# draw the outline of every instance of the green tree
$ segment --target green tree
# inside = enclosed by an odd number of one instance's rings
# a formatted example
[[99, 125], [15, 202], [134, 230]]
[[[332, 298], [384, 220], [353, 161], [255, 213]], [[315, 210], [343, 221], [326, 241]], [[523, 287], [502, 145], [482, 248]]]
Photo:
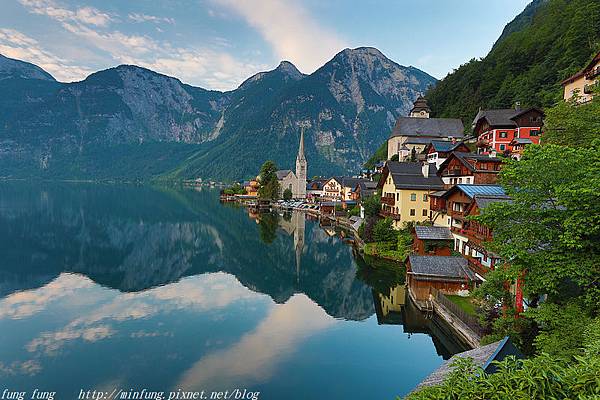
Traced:
[[287, 200], [291, 200], [293, 195], [292, 191], [288, 188], [286, 188], [283, 193], [283, 199], [287, 201]]
[[274, 162], [269, 160], [264, 163], [261, 168], [259, 178], [260, 176], [260, 186], [258, 194], [261, 199], [277, 199], [279, 196], [279, 183], [277, 177], [277, 167]]
[[577, 105], [577, 96], [571, 102], [561, 102], [556, 106], [546, 111], [544, 134], [543, 138], [543, 143], [573, 146], [586, 146], [600, 136], [600, 94], [597, 94], [592, 101], [585, 104]]
[[277, 235], [277, 229], [279, 225], [278, 215], [275, 213], [265, 213], [260, 215], [259, 222], [259, 236], [262, 241], [267, 244], [271, 244], [275, 239]]
[[378, 220], [373, 229], [373, 239], [378, 242], [391, 242], [397, 239], [397, 233], [393, 227], [393, 219], [389, 218]]
[[364, 209], [365, 215], [367, 217], [373, 217], [379, 214], [381, 207], [381, 200], [379, 194], [374, 194], [367, 197], [362, 200], [362, 205]]

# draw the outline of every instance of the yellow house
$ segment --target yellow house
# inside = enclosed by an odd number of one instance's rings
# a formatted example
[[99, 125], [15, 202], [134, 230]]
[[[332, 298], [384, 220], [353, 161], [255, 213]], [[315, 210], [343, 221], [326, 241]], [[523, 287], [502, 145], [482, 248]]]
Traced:
[[434, 164], [409, 163], [392, 161], [387, 161], [378, 185], [382, 194], [381, 201], [382, 205], [381, 216], [393, 218], [395, 229], [400, 229], [408, 222], [424, 222], [430, 220], [430, 194], [443, 189], [444, 185], [442, 181], [436, 174], [437, 170]]
[[564, 94], [563, 96], [564, 100], [570, 100], [576, 93], [579, 97], [578, 100], [581, 104], [592, 100], [594, 90], [599, 81], [600, 73], [600, 51], [587, 66], [576, 74], [566, 79], [562, 83], [564, 90]]

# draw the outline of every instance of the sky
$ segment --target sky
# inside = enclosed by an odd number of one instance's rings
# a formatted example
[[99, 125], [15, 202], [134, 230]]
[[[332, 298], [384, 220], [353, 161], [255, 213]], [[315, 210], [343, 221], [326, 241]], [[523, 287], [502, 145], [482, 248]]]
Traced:
[[305, 73], [312, 73], [344, 48], [371, 46], [378, 48], [390, 59], [402, 65], [416, 67], [439, 79], [470, 59], [485, 56], [504, 28], [531, 0], [216, 0], [0, 0], [0, 54], [30, 62], [42, 67], [60, 81], [67, 82], [82, 80], [91, 73], [121, 64], [136, 64], [178, 78], [188, 84], [216, 90], [231, 90], [255, 73], [275, 68], [283, 60], [288, 60]]

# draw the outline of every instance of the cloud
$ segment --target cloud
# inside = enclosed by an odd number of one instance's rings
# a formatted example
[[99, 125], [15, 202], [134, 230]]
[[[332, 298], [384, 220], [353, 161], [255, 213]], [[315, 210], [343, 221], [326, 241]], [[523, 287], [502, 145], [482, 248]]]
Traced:
[[175, 24], [175, 20], [172, 18], [164, 17], [160, 17], [139, 13], [132, 13], [127, 16], [131, 20], [138, 23], [149, 22], [160, 24], [161, 23]]
[[45, 15], [60, 22], [70, 21], [97, 26], [106, 26], [111, 22], [112, 18], [106, 13], [92, 7], [86, 7], [78, 8], [74, 10], [59, 6], [53, 0], [19, 0], [19, 2], [31, 12], [41, 15]]
[[[157, 40], [147, 35], [129, 34], [108, 27], [113, 20], [108, 14], [92, 7], [73, 9], [59, 6], [52, 0], [19, 0], [30, 12], [46, 16], [59, 22], [66, 31], [85, 42], [75, 44], [80, 47], [83, 43], [95, 47], [111, 66], [115, 64], [132, 64], [148, 68], [164, 74], [176, 77], [185, 82], [217, 90], [229, 90], [235, 88], [249, 76], [259, 70], [268, 68], [267, 65], [240, 60], [226, 52], [208, 47], [186, 46], [175, 46], [168, 42]], [[89, 69], [80, 67], [40, 49], [39, 44], [34, 39], [27, 38], [36, 43], [31, 49], [29, 45], [16, 46], [9, 44], [3, 51], [12, 57], [27, 60], [43, 67], [62, 81], [71, 81], [84, 79], [90, 73]], [[128, 19], [135, 22], [174, 23], [173, 19], [137, 13], [128, 14]], [[220, 37], [210, 42], [221, 48], [227, 47], [227, 42]]]
[[229, 347], [210, 354], [200, 359], [188, 370], [183, 374], [175, 387], [187, 390], [199, 390], [211, 385], [219, 387], [234, 379], [240, 386], [246, 386], [269, 379], [276, 370], [279, 364], [295, 350], [301, 341], [335, 325], [336, 320], [328, 315], [316, 304], [304, 294], [296, 294], [283, 305], [275, 305], [268, 316], [259, 324], [255, 330], [242, 337], [238, 342]]
[[212, 0], [215, 2], [234, 11], [243, 17], [249, 25], [258, 30], [265, 40], [271, 44], [277, 56], [281, 59], [289, 60], [305, 72], [310, 73], [321, 66], [344, 47], [348, 47], [345, 42], [334, 33], [320, 26], [301, 6], [298, 2], [291, 0], [264, 0], [259, 2], [253, 1], [223, 0]]
[[72, 61], [58, 57], [47, 51], [34, 39], [16, 30], [0, 28], [0, 53], [8, 57], [30, 62], [40, 67], [48, 72], [60, 81], [74, 81], [81, 80], [91, 73], [91, 70]]

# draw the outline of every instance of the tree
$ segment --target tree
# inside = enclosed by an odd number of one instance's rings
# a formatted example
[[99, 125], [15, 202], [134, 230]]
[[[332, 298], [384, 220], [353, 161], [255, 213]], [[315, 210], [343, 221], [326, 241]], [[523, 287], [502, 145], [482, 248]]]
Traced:
[[373, 229], [373, 239], [378, 242], [391, 242], [397, 239], [397, 233], [393, 227], [393, 219], [389, 218], [378, 220]]
[[379, 195], [375, 194], [367, 197], [362, 200], [362, 205], [364, 209], [365, 216], [372, 217], [378, 215], [381, 209], [381, 200]]
[[390, 159], [390, 161], [399, 161], [399, 154], [394, 154]]
[[568, 102], [561, 102], [556, 106], [546, 111], [544, 135], [542, 138], [544, 143], [573, 146], [586, 146], [599, 136], [600, 130], [600, 92], [591, 101], [585, 104], [577, 105], [578, 95]]
[[275, 213], [265, 213], [260, 215], [259, 222], [259, 236], [262, 241], [267, 244], [271, 244], [276, 238], [277, 234], [277, 229], [279, 225], [278, 215]]
[[[527, 147], [521, 161], [508, 161], [500, 175], [501, 182], [513, 202], [491, 203], [477, 219], [494, 230], [494, 239], [488, 247], [508, 263], [504, 266], [497, 268], [488, 275], [482, 289], [483, 293], [504, 301], [511, 297], [502, 286], [504, 282], [513, 282], [520, 277], [524, 277], [523, 292], [525, 297], [533, 300], [524, 317], [532, 320], [541, 328], [539, 338], [564, 335], [575, 327], [568, 321], [599, 315], [600, 309], [600, 139], [596, 139], [585, 147], [559, 146], [552, 144], [542, 146], [532, 145]], [[544, 350], [549, 341], [535, 339], [536, 351]], [[538, 307], [535, 300], [541, 295], [547, 295], [547, 300]], [[567, 118], [563, 121], [566, 126], [576, 126], [578, 122]], [[555, 321], [564, 321], [564, 324], [548, 324], [549, 313]], [[562, 353], [573, 354], [573, 348], [563, 348]], [[569, 134], [564, 137], [566, 143], [572, 143], [567, 138], [574, 135]], [[552, 346], [555, 350], [563, 346]]]
[[277, 177], [277, 167], [274, 162], [269, 160], [265, 162], [261, 168], [259, 178], [260, 176], [260, 186], [258, 194], [261, 199], [277, 199], [279, 196], [279, 183]]
[[287, 201], [292, 199], [293, 194], [291, 190], [288, 188], [286, 188], [283, 193], [283, 199]]

